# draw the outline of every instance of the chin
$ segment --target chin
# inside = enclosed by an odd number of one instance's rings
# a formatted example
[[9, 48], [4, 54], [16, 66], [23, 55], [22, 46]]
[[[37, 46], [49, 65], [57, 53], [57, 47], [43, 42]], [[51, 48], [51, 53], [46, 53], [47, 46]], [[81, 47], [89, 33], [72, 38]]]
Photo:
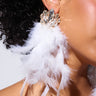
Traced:
[[94, 51], [88, 51], [90, 50], [86, 51], [88, 50], [83, 51], [85, 50], [81, 51], [78, 51], [74, 50], [77, 57], [78, 59], [79, 57], [79, 60], [85, 64], [89, 64], [95, 66], [96, 68], [96, 51], [92, 52]]
[[84, 51], [80, 51], [80, 54], [81, 56], [80, 57], [82, 61], [83, 59], [84, 63], [94, 65], [92, 66], [96, 66], [96, 47], [95, 50], [92, 46], [90, 49], [90, 47], [87, 49], [82, 50]]
[[94, 61], [93, 59], [90, 63], [90, 65], [94, 66], [95, 68], [96, 66], [96, 58]]
[[89, 64], [96, 67], [96, 56], [91, 56], [90, 58], [86, 59], [87, 63], [88, 64]]
[[96, 51], [91, 52], [89, 55], [86, 55], [89, 57], [89, 61], [91, 65], [96, 66]]

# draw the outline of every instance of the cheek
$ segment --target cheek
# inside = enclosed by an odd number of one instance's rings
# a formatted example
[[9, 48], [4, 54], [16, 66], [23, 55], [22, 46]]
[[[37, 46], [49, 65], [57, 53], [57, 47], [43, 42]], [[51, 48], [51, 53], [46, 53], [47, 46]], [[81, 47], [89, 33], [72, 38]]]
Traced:
[[96, 62], [95, 58], [96, 60], [96, 1], [94, 0], [71, 0], [68, 4], [64, 5], [62, 2], [60, 13], [61, 20], [60, 27], [61, 29], [65, 34], [68, 38], [68, 41], [71, 47], [78, 52], [84, 56], [90, 59], [94, 59]]
[[[96, 37], [96, 0], [81, 0], [82, 1], [81, 5], [82, 3], [82, 8], [81, 13], [83, 18], [83, 22], [85, 22], [85, 26], [87, 26], [84, 28], [88, 29], [86, 31], [86, 35], [88, 31], [89, 32], [91, 33], [89, 35], [94, 37], [95, 35]], [[78, 1], [79, 1], [79, 0], [78, 0]]]

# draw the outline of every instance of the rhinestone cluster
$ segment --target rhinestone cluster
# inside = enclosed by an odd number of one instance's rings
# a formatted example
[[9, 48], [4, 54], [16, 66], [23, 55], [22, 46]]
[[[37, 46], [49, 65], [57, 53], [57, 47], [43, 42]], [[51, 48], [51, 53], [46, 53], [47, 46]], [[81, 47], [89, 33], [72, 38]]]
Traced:
[[53, 9], [49, 10], [51, 11], [44, 10], [42, 14], [40, 16], [41, 20], [39, 21], [43, 24], [47, 24], [52, 27], [53, 27], [57, 26], [60, 22], [59, 14], [55, 14]]

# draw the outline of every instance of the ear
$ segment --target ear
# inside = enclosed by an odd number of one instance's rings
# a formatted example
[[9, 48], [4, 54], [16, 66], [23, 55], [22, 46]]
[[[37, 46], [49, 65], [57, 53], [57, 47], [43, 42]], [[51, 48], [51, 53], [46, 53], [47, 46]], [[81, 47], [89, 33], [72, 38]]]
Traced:
[[50, 9], [54, 9], [54, 12], [57, 13], [59, 12], [60, 6], [60, 1], [62, 0], [42, 0], [42, 1], [47, 9], [50, 10]]

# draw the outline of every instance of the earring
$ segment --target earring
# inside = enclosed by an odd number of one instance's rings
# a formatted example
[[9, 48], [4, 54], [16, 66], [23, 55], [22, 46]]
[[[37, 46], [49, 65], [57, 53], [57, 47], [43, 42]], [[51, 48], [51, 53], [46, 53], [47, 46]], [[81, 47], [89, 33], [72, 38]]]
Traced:
[[[65, 87], [67, 86], [69, 80], [70, 72], [70, 68], [69, 68], [64, 60], [68, 58], [68, 44], [66, 36], [61, 32], [59, 27], [58, 26], [59, 22], [60, 24], [60, 19], [58, 14], [55, 14], [53, 9], [49, 10], [50, 11], [44, 10], [44, 11], [40, 16], [41, 19], [40, 22], [36, 22], [35, 25], [35, 27], [30, 30], [30, 34], [26, 44], [24, 47], [20, 47], [18, 46], [17, 48], [13, 48], [12, 51], [14, 51], [18, 53], [22, 53], [26, 52], [28, 53], [28, 50], [32, 50], [26, 55], [23, 55], [22, 59], [22, 63], [23, 61], [26, 72], [26, 79], [24, 84], [22, 88], [21, 95], [22, 95], [23, 90], [26, 83], [27, 83], [30, 85], [32, 85], [39, 82], [43, 82], [46, 86], [45, 90], [44, 91], [41, 96], [46, 96], [50, 88], [50, 87], [54, 89], [57, 93], [57, 96], [59, 96], [59, 91]], [[59, 88], [57, 88], [57, 84], [59, 84]]]
[[40, 23], [44, 24], [48, 24], [50, 27], [54, 27], [58, 25], [60, 22], [59, 14], [54, 14], [54, 10], [52, 8], [50, 11], [44, 10], [42, 14], [40, 15], [41, 21], [40, 19]]

